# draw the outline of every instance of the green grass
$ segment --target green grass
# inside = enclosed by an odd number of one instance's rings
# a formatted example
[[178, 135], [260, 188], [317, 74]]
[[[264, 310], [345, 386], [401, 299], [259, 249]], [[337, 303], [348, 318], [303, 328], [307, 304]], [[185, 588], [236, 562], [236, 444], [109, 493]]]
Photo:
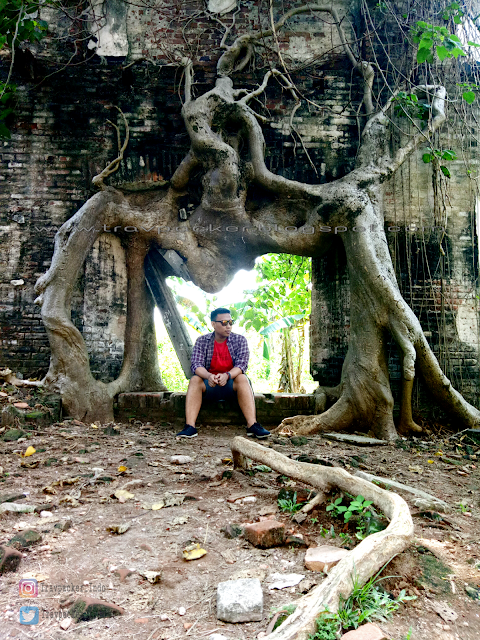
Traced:
[[324, 612], [316, 619], [316, 632], [309, 636], [309, 640], [337, 640], [339, 632], [358, 628], [363, 623], [379, 621], [384, 622], [398, 609], [403, 602], [414, 599], [414, 596], [407, 596], [405, 590], [402, 590], [397, 598], [393, 598], [379, 586], [380, 579], [377, 574], [361, 587], [357, 577], [353, 577], [353, 589], [351, 595], [346, 599], [340, 599], [340, 607], [337, 613]]

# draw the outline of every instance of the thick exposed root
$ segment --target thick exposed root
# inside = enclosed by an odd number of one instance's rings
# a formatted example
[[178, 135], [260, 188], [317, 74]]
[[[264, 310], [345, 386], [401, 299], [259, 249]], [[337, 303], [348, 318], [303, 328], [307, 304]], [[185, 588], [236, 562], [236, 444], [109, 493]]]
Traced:
[[279, 472], [290, 477], [313, 486], [321, 492], [327, 492], [336, 487], [353, 495], [361, 495], [370, 500], [383, 512], [390, 521], [389, 525], [384, 531], [373, 534], [364, 539], [343, 559], [333, 568], [323, 582], [300, 600], [294, 613], [268, 637], [274, 640], [307, 640], [308, 636], [314, 633], [316, 617], [327, 609], [331, 612], [338, 611], [340, 596], [346, 599], [351, 592], [355, 581], [361, 586], [396, 555], [408, 547], [413, 538], [414, 527], [407, 503], [398, 495], [384, 490], [369, 482], [352, 476], [343, 469], [336, 467], [331, 468], [305, 463], [296, 462], [277, 452], [241, 437], [235, 437], [232, 443], [233, 460], [236, 466], [243, 466], [246, 457], [267, 465]]

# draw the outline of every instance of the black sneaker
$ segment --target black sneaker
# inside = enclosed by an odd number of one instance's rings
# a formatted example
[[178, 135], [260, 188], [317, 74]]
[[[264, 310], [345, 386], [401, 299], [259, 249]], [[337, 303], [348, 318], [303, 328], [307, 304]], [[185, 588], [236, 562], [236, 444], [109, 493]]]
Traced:
[[185, 426], [183, 430], [176, 434], [177, 437], [192, 438], [197, 437], [198, 433], [197, 429], [191, 425], [185, 424]]
[[270, 434], [270, 432], [264, 428], [256, 421], [252, 426], [247, 428], [247, 437], [255, 437], [258, 439], [263, 439], [267, 438]]

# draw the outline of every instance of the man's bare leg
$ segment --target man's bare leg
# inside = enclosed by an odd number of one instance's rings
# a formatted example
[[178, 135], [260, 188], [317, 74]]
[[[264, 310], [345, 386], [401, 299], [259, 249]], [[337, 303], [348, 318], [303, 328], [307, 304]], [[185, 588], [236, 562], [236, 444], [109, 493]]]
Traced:
[[233, 388], [237, 395], [238, 403], [247, 422], [247, 427], [251, 427], [256, 421], [256, 412], [254, 396], [253, 392], [247, 377], [245, 374], [240, 374], [233, 380]]
[[205, 391], [205, 384], [203, 379], [196, 375], [194, 375], [190, 380], [186, 396], [186, 424], [194, 427], [201, 407], [203, 395]]

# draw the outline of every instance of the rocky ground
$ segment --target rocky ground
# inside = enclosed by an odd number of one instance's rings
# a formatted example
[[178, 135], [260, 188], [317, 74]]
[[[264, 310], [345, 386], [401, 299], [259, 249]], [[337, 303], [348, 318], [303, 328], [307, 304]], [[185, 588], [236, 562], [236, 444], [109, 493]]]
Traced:
[[[206, 638], [217, 632], [232, 640], [262, 638], [275, 609], [296, 601], [325, 576], [321, 572], [308, 570], [304, 563], [306, 548], [325, 544], [348, 548], [357, 543], [354, 523], [346, 527], [342, 517], [335, 518], [321, 506], [300, 523], [292, 519], [292, 514], [279, 509], [278, 494], [303, 501], [309, 497], [309, 488], [254, 463], [249, 473], [233, 470], [229, 445], [233, 436], [245, 434], [243, 428], [203, 428], [196, 440], [176, 440], [174, 426], [136, 422], [112, 425], [85, 425], [71, 419], [34, 429], [2, 427], [0, 449], [0, 544], [7, 545], [16, 534], [30, 530], [40, 534], [15, 543], [23, 557], [17, 569], [0, 575], [0, 638], [34, 638], [40, 640], [68, 638], [163, 640], [182, 638]], [[480, 634], [480, 522], [478, 445], [444, 431], [417, 439], [399, 439], [396, 444], [372, 447], [332, 442], [320, 436], [304, 438], [277, 436], [263, 443], [290, 457], [342, 467], [353, 473], [360, 469], [426, 491], [449, 503], [447, 513], [414, 505], [414, 495], [399, 491], [411, 506], [415, 527], [415, 542], [383, 571], [385, 589], [395, 597], [403, 590], [417, 598], [403, 605], [389, 621], [378, 623], [388, 638], [419, 640], [476, 640]], [[225, 580], [258, 577], [265, 597], [261, 621], [233, 624], [216, 619], [217, 585]], [[272, 520], [285, 524], [287, 543], [262, 550], [243, 537], [227, 537], [224, 529], [230, 525]], [[72, 621], [72, 603], [86, 597], [100, 599], [123, 610], [119, 616]], [[39, 607], [39, 624], [23, 625], [18, 621], [21, 606]], [[280, 579], [273, 574], [300, 574], [305, 577], [294, 587], [271, 588]], [[183, 550], [192, 545], [207, 552], [199, 559], [185, 560]], [[32, 513], [11, 513], [12, 504], [34, 506]], [[6, 404], [20, 399], [4, 387], [0, 401]], [[19, 581], [24, 579], [24, 597], [19, 596]], [[38, 596], [34, 597], [32, 579], [37, 580]], [[191, 460], [176, 460], [171, 456], [188, 456]]]

